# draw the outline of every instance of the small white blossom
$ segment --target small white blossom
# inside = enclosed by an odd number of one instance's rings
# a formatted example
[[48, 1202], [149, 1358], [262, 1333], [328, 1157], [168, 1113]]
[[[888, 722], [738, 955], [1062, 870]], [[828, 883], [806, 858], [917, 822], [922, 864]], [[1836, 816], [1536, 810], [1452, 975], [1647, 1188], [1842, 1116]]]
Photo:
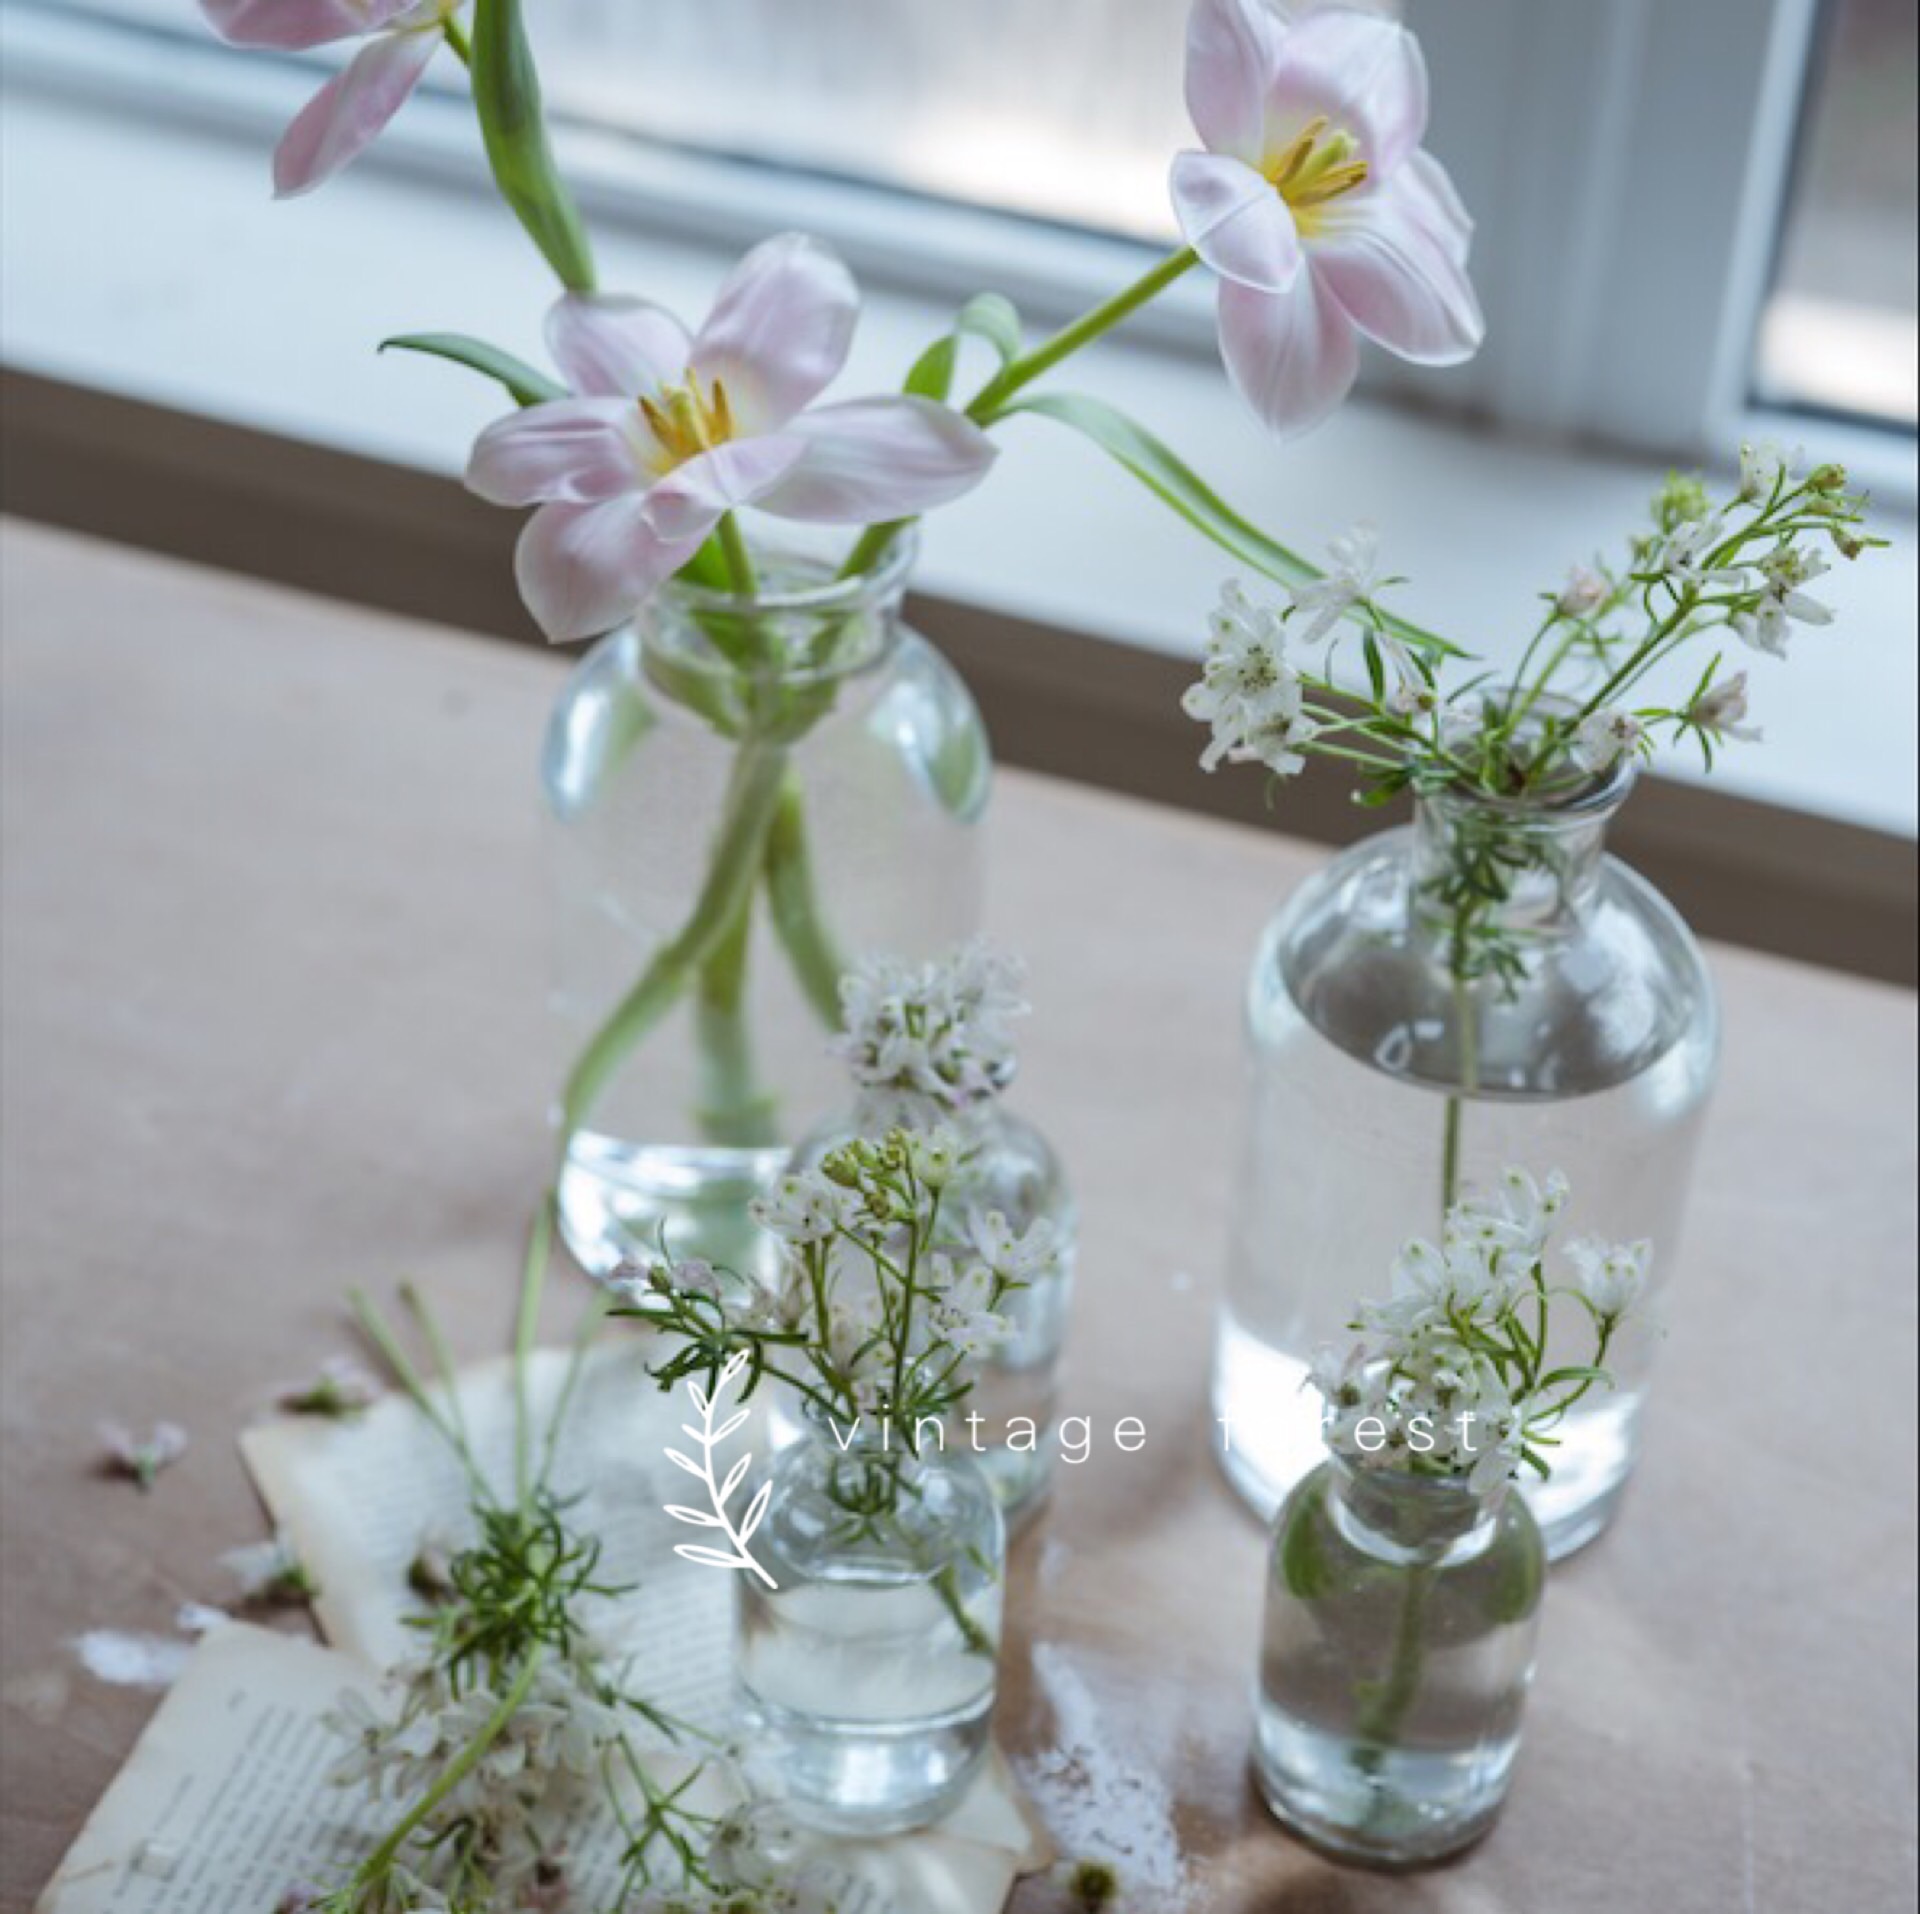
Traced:
[[1703, 691], [1687, 709], [1686, 718], [1702, 730], [1720, 737], [1756, 743], [1762, 740], [1761, 728], [1744, 723], [1748, 713], [1747, 674], [1742, 670]]
[[381, 1394], [377, 1380], [360, 1364], [347, 1357], [328, 1358], [313, 1381], [282, 1393], [278, 1405], [287, 1412], [336, 1419], [349, 1419], [363, 1413]]
[[1182, 706], [1189, 716], [1210, 726], [1212, 735], [1199, 761], [1211, 773], [1223, 762], [1261, 761], [1283, 776], [1302, 767], [1293, 746], [1311, 738], [1316, 728], [1303, 714], [1304, 688], [1299, 674], [1286, 657], [1286, 633], [1278, 613], [1252, 604], [1238, 585], [1229, 583], [1210, 625], [1209, 645], [1200, 679], [1183, 693]]
[[219, 1559], [232, 1578], [239, 1602], [263, 1605], [293, 1604], [308, 1601], [319, 1591], [285, 1538], [277, 1534], [271, 1539], [225, 1551]]
[[1615, 1321], [1635, 1303], [1645, 1284], [1651, 1259], [1651, 1244], [1645, 1240], [1616, 1245], [1584, 1238], [1567, 1246], [1567, 1260], [1574, 1266], [1577, 1288], [1598, 1317]]
[[1764, 441], [1744, 444], [1741, 449], [1738, 497], [1743, 503], [1768, 506], [1782, 481], [1801, 463], [1798, 450], [1790, 454], [1776, 443]]
[[1706, 516], [1682, 519], [1655, 547], [1650, 567], [1677, 593], [1691, 592], [1700, 597], [1741, 593], [1751, 588], [1749, 574], [1742, 566], [1712, 566], [1708, 561], [1726, 536], [1724, 521], [1719, 514], [1710, 512]]
[[975, 1264], [945, 1286], [933, 1300], [930, 1311], [932, 1329], [939, 1339], [967, 1358], [976, 1359], [989, 1353], [1011, 1334], [1012, 1324], [993, 1307], [1000, 1287], [993, 1271], [983, 1264]]
[[1357, 606], [1371, 600], [1388, 581], [1380, 562], [1378, 530], [1363, 522], [1329, 544], [1333, 564], [1324, 577], [1291, 590], [1292, 617], [1306, 621], [1294, 634], [1301, 645], [1310, 647], [1328, 635], [1337, 623]]
[[752, 1200], [748, 1214], [764, 1229], [797, 1247], [829, 1240], [844, 1223], [847, 1205], [845, 1192], [815, 1171], [782, 1175], [770, 1191]]
[[765, 1892], [789, 1878], [804, 1855], [808, 1839], [790, 1814], [776, 1802], [754, 1801], [732, 1810], [719, 1821], [710, 1838], [705, 1863], [717, 1886]]
[[97, 1427], [97, 1436], [105, 1452], [107, 1468], [130, 1479], [144, 1492], [150, 1488], [159, 1473], [179, 1460], [185, 1453], [189, 1442], [183, 1428], [166, 1420], [155, 1424], [145, 1438], [137, 1438], [122, 1423], [103, 1420]]
[[1596, 774], [1611, 770], [1622, 758], [1637, 752], [1644, 738], [1644, 727], [1631, 713], [1617, 708], [1602, 708], [1591, 713], [1578, 724], [1570, 744], [1570, 752], [1574, 762], [1583, 769]]
[[1575, 618], [1586, 617], [1606, 603], [1612, 588], [1605, 577], [1590, 567], [1577, 564], [1569, 569], [1567, 579], [1555, 601], [1555, 607], [1563, 615]]
[[1764, 585], [1755, 602], [1735, 613], [1731, 622], [1737, 635], [1755, 649], [1777, 657], [1786, 657], [1791, 627], [1795, 623], [1818, 627], [1832, 623], [1832, 609], [1800, 589], [1830, 569], [1825, 559], [1810, 548], [1782, 545], [1759, 563]]
[[967, 1219], [967, 1239], [975, 1256], [1005, 1287], [1033, 1287], [1060, 1269], [1062, 1249], [1052, 1222], [1046, 1217], [1035, 1218], [1024, 1231], [1016, 1232], [1001, 1211], [991, 1208], [972, 1210]]

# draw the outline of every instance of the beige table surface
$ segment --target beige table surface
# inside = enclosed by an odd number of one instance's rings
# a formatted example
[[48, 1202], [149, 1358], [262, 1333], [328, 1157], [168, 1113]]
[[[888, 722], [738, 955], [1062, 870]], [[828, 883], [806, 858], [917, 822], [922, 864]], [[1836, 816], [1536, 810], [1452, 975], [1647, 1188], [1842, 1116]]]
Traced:
[[[1237, 1103], [1239, 981], [1259, 924], [1318, 857], [1310, 848], [1024, 775], [1003, 775], [992, 819], [992, 928], [1030, 956], [1036, 1004], [1019, 1102], [1056, 1136], [1083, 1196], [1085, 1231], [1067, 1398], [1104, 1428], [1126, 1413], [1148, 1423], [1147, 1451], [1064, 1471], [1050, 1516], [1016, 1550], [1003, 1734], [1027, 1773], [1063, 1748], [1040, 1790], [1067, 1847], [1131, 1849], [1129, 1914], [1458, 1910], [1460, 1914], [1880, 1914], [1911, 1905], [1914, 1875], [1914, 1001], [1904, 994], [1722, 949], [1727, 1059], [1640, 1476], [1612, 1535], [1554, 1574], [1526, 1746], [1508, 1812], [1486, 1844], [1450, 1870], [1393, 1881], [1332, 1868], [1278, 1832], [1244, 1778], [1263, 1543], [1209, 1459], [1203, 1386]], [[476, 1356], [501, 1347], [518, 1235], [542, 1174], [550, 1061], [531, 763], [560, 662], [18, 526], [5, 535], [4, 1296], [4, 1907], [24, 1908], [139, 1732], [153, 1699], [79, 1675], [66, 1643], [84, 1625], [164, 1629], [178, 1600], [220, 1594], [215, 1555], [261, 1530], [232, 1436], [282, 1382], [346, 1346], [339, 1301], [348, 1282], [419, 1276]], [[146, 1498], [89, 1473], [99, 1416], [182, 1421], [194, 1452]], [[1016, 1897], [1018, 1914], [1061, 1908], [1037, 1882]]]

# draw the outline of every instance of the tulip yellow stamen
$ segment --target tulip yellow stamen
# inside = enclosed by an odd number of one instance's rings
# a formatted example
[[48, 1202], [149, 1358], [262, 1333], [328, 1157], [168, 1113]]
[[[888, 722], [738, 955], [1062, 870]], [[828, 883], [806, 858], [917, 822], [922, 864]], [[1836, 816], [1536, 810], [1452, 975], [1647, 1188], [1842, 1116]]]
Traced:
[[663, 469], [670, 469], [733, 438], [735, 427], [724, 383], [716, 379], [704, 393], [698, 375], [689, 368], [684, 384], [663, 387], [656, 398], [641, 397], [637, 403], [659, 447]]
[[1306, 227], [1323, 206], [1363, 185], [1371, 173], [1367, 160], [1357, 157], [1357, 144], [1348, 132], [1331, 130], [1327, 117], [1318, 115], [1292, 141], [1269, 160], [1263, 172], [1295, 215], [1296, 223]]

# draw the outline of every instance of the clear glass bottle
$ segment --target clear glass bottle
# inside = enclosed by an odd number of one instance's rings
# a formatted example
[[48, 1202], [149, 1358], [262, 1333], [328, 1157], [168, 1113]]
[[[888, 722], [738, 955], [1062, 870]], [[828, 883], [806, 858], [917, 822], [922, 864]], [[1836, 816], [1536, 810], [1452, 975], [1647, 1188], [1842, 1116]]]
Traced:
[[1523, 1705], [1532, 1673], [1545, 1564], [1540, 1534], [1523, 1500], [1504, 1484], [1478, 1497], [1461, 1481], [1358, 1468], [1332, 1457], [1295, 1485], [1277, 1519], [1269, 1564], [1254, 1767], [1272, 1812], [1309, 1841], [1344, 1857], [1386, 1867], [1419, 1865], [1455, 1852], [1487, 1830], [1505, 1796], [1520, 1739]]
[[965, 1793], [988, 1750], [1003, 1602], [1005, 1533], [996, 1500], [983, 1475], [963, 1450], [939, 1447], [930, 1428], [917, 1455], [906, 1447], [905, 1433], [865, 1417], [850, 1431], [807, 1404], [802, 1435], [778, 1456], [766, 1516], [752, 1539], [753, 1553], [777, 1587], [741, 1576], [737, 1671], [757, 1744], [783, 1778], [793, 1813], [815, 1826], [846, 1834], [879, 1835], [926, 1825], [948, 1812]]
[[[1649, 1307], [1614, 1349], [1615, 1390], [1596, 1393], [1569, 1416], [1551, 1480], [1526, 1491], [1556, 1558], [1603, 1528], [1629, 1473], [1657, 1328], [1659, 1286], [1673, 1273], [1695, 1146], [1718, 1059], [1715, 992], [1687, 925], [1652, 887], [1604, 851], [1605, 830], [1633, 783], [1625, 767], [1576, 800], [1548, 807], [1451, 792], [1421, 798], [1413, 825], [1362, 841], [1301, 887], [1268, 927], [1253, 965], [1247, 1007], [1251, 1078], [1243, 1163], [1212, 1377], [1215, 1438], [1235, 1486], [1265, 1516], [1322, 1455], [1316, 1396], [1301, 1386], [1315, 1347], [1345, 1341], [1357, 1299], [1382, 1294], [1395, 1253], [1411, 1236], [1437, 1240], [1446, 1203], [1495, 1184], [1505, 1166], [1565, 1171], [1573, 1185], [1565, 1232], [1654, 1243]], [[1460, 913], [1491, 892], [1467, 938]]]
[[980, 822], [990, 783], [990, 750], [976, 707], [956, 672], [899, 616], [913, 548], [905, 539], [880, 571], [843, 581], [810, 560], [767, 558], [758, 595], [742, 600], [676, 583], [650, 602], [638, 623], [597, 643], [574, 672], [549, 724], [543, 767], [555, 909], [555, 1000], [568, 1071], [560, 1118], [574, 1130], [559, 1197], [567, 1245], [591, 1275], [658, 1253], [663, 1227], [674, 1251], [745, 1269], [755, 1247], [744, 1205], [783, 1164], [794, 1135], [837, 1095], [836, 1068], [825, 1049], [844, 961], [870, 947], [923, 957], [973, 932], [980, 912]]
[[[1051, 1481], [1058, 1452], [1057, 1376], [1066, 1336], [1077, 1253], [1077, 1209], [1059, 1158], [1045, 1135], [997, 1099], [943, 1119], [962, 1145], [959, 1166], [942, 1199], [943, 1249], [964, 1259], [970, 1216], [997, 1211], [1016, 1235], [1044, 1219], [1059, 1250], [1053, 1273], [1007, 1296], [1002, 1310], [1014, 1327], [1010, 1337], [968, 1368], [973, 1388], [956, 1420], [955, 1443], [966, 1446], [988, 1478], [1010, 1530], [1035, 1513]], [[794, 1151], [795, 1168], [809, 1168], [872, 1127], [845, 1114], [813, 1132]], [[774, 1424], [775, 1441], [785, 1440], [798, 1418], [784, 1402]]]

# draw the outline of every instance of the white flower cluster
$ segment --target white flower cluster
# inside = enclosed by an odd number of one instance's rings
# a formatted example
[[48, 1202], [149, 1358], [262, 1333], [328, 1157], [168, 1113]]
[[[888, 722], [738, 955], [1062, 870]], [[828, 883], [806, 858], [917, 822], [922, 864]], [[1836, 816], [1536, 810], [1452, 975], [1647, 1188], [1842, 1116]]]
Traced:
[[[1363, 523], [1330, 543], [1331, 565], [1323, 575], [1291, 590], [1285, 612], [1255, 603], [1238, 581], [1227, 581], [1210, 621], [1201, 678], [1182, 695], [1183, 710], [1213, 731], [1200, 763], [1210, 773], [1223, 762], [1259, 762], [1280, 777], [1292, 776], [1304, 768], [1304, 752], [1323, 729], [1305, 709], [1308, 689], [1323, 689], [1331, 674], [1325, 666], [1314, 680], [1291, 662], [1289, 644], [1304, 650], [1335, 638], [1339, 624], [1367, 608], [1384, 585], [1395, 582], [1381, 566], [1376, 529]], [[1383, 691], [1382, 709], [1395, 719], [1438, 712], [1440, 700], [1406, 645], [1375, 618], [1368, 639], [1393, 680]]]
[[[1007, 1295], [1032, 1286], [1056, 1272], [1061, 1249], [1046, 1218], [1017, 1233], [998, 1209], [968, 1209], [958, 1242], [928, 1255], [919, 1273], [905, 1351], [896, 1350], [899, 1313], [894, 1298], [857, 1268], [837, 1267], [825, 1293], [826, 1338], [820, 1354], [851, 1405], [865, 1414], [884, 1415], [892, 1408], [885, 1395], [897, 1370], [896, 1356], [916, 1364], [942, 1348], [970, 1360], [986, 1356], [1013, 1332], [999, 1305]], [[824, 1169], [787, 1175], [750, 1207], [752, 1216], [785, 1245], [776, 1283], [757, 1293], [750, 1307], [752, 1327], [775, 1332], [818, 1329], [822, 1287], [819, 1253], [837, 1237], [881, 1243], [900, 1219], [875, 1212], [872, 1188], [835, 1180]], [[952, 1135], [939, 1129], [902, 1137], [916, 1175], [930, 1188], [941, 1188], [953, 1175], [961, 1153]], [[684, 1264], [661, 1278], [678, 1291], [691, 1287]]]
[[[552, 1657], [539, 1666], [523, 1699], [487, 1750], [435, 1809], [435, 1828], [461, 1827], [466, 1850], [480, 1861], [500, 1905], [559, 1908], [565, 1900], [567, 1831], [603, 1808], [607, 1768], [629, 1736], [632, 1717], [606, 1698], [605, 1659], [589, 1636], [572, 1659]], [[486, 1684], [469, 1684], [456, 1693], [444, 1664], [422, 1659], [389, 1676], [398, 1704], [385, 1713], [357, 1690], [344, 1691], [326, 1724], [349, 1745], [329, 1774], [332, 1782], [405, 1809], [424, 1797], [479, 1737], [503, 1698]], [[406, 1881], [415, 1909], [436, 1909], [444, 1904], [424, 1882]]]
[[1228, 581], [1209, 623], [1208, 642], [1201, 678], [1184, 692], [1181, 705], [1189, 716], [1211, 727], [1212, 736], [1199, 761], [1211, 773], [1223, 762], [1260, 762], [1278, 776], [1292, 776], [1305, 767], [1299, 747], [1315, 737], [1318, 727], [1304, 712], [1304, 685], [1300, 673], [1289, 660], [1284, 615], [1271, 607], [1254, 604], [1238, 581]]
[[[1354, 1326], [1366, 1338], [1343, 1353], [1327, 1349], [1317, 1354], [1310, 1378], [1326, 1402], [1325, 1435], [1331, 1450], [1356, 1465], [1462, 1478], [1481, 1494], [1517, 1472], [1531, 1427], [1564, 1411], [1566, 1398], [1541, 1387], [1546, 1337], [1522, 1325], [1518, 1310], [1546, 1309], [1551, 1295], [1543, 1267], [1553, 1226], [1568, 1197], [1567, 1181], [1557, 1173], [1542, 1181], [1510, 1168], [1494, 1198], [1459, 1203], [1448, 1214], [1441, 1245], [1410, 1241], [1394, 1264], [1391, 1298], [1361, 1304]], [[1619, 1247], [1585, 1240], [1568, 1246], [1577, 1295], [1592, 1321], [1601, 1353], [1645, 1284], [1651, 1248], [1643, 1242]]]
[[847, 1067], [860, 1094], [859, 1128], [874, 1135], [893, 1127], [925, 1130], [998, 1094], [1014, 1074], [1016, 1051], [1011, 1025], [1030, 1008], [1022, 995], [1025, 971], [1016, 959], [976, 939], [937, 961], [914, 965], [883, 955], [866, 958], [845, 976], [840, 989], [845, 1030], [830, 1045]]
[[[1831, 568], [1812, 545], [1785, 538], [1758, 561], [1714, 562], [1729, 537], [1726, 515], [1713, 509], [1698, 482], [1674, 479], [1663, 490], [1659, 504], [1665, 529], [1646, 553], [1646, 570], [1666, 583], [1674, 593], [1725, 600], [1730, 628], [1750, 647], [1776, 657], [1786, 657], [1792, 625], [1824, 626], [1833, 623], [1832, 609], [1802, 589]], [[1742, 448], [1738, 504], [1766, 509], [1782, 487], [1795, 479], [1798, 457], [1769, 444], [1750, 444]]]

